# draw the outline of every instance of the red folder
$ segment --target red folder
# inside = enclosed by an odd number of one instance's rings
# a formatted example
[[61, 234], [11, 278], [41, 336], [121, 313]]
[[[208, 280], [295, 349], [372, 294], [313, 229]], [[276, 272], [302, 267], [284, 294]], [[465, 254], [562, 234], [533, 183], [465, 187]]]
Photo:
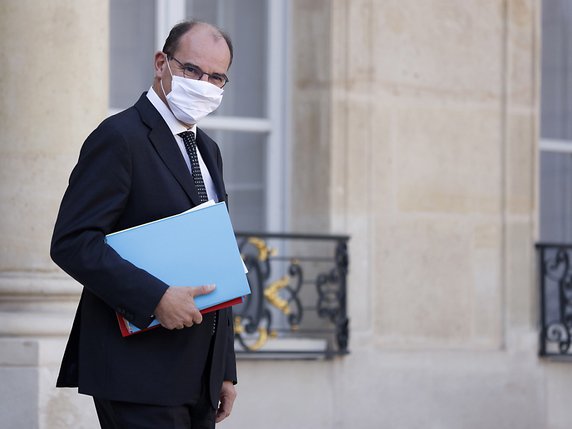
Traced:
[[[116, 313], [117, 318], [119, 323], [119, 327], [123, 337], [126, 337], [157, 328], [162, 326], [160, 324], [148, 327], [140, 330], [134, 331], [131, 330], [129, 322], [122, 316]], [[211, 307], [201, 310], [201, 314], [206, 314], [210, 312], [226, 308], [235, 305], [243, 303], [243, 298], [239, 297]]]

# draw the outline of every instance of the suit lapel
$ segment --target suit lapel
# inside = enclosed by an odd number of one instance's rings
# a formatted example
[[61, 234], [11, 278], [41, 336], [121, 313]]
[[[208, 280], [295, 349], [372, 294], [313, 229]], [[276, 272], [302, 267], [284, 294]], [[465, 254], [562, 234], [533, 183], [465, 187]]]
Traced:
[[192, 177], [185, 163], [178, 146], [170, 130], [164, 120], [144, 94], [143, 94], [135, 105], [136, 108], [139, 112], [144, 123], [150, 128], [149, 139], [166, 166], [170, 171], [187, 194], [194, 205], [199, 204], [200, 199], [193, 182]]

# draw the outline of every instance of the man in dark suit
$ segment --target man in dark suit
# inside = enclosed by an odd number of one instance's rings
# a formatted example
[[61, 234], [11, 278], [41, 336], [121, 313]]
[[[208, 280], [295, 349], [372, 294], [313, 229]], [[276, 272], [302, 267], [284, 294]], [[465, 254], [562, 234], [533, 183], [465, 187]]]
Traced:
[[[194, 304], [193, 297], [213, 291], [212, 285], [179, 285], [171, 287], [123, 259], [104, 242], [106, 234], [182, 212], [208, 199], [227, 201], [223, 180], [221, 155], [217, 144], [196, 126], [196, 122], [216, 108], [222, 99], [222, 88], [228, 81], [226, 73], [232, 61], [232, 44], [227, 35], [211, 25], [200, 22], [185, 22], [173, 27], [162, 51], [154, 55], [154, 84], [132, 107], [104, 121], [85, 141], [62, 201], [52, 240], [51, 255], [54, 261], [84, 287], [58, 378], [57, 387], [78, 387], [79, 392], [93, 396], [101, 425], [105, 428], [210, 428], [230, 414], [235, 397], [236, 370], [231, 310], [225, 309], [202, 316]], [[140, 328], [147, 327], [155, 317], [163, 327], [125, 338], [120, 335], [116, 312]]]

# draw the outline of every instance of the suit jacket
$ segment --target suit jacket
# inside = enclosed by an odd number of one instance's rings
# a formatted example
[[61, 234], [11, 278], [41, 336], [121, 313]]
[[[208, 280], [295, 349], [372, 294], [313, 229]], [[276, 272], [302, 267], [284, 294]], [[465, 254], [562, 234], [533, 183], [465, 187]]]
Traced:
[[[202, 369], [191, 364], [198, 352], [205, 354], [194, 327], [171, 331], [160, 328], [126, 338], [121, 336], [116, 317], [117, 311], [141, 329], [151, 322], [153, 313], [168, 285], [123, 259], [103, 241], [106, 234], [182, 212], [200, 202], [192, 178], [171, 132], [144, 93], [134, 106], [105, 120], [85, 141], [63, 198], [54, 231], [51, 249], [52, 259], [65, 271], [84, 286], [57, 382], [58, 387], [79, 387], [79, 392], [106, 399], [164, 405], [176, 405], [191, 401], [201, 383]], [[210, 369], [209, 391], [212, 404], [216, 406], [223, 379], [236, 382], [236, 367], [233, 340], [232, 313], [230, 309], [219, 310], [212, 355], [207, 358]], [[197, 145], [212, 177], [219, 199], [227, 201], [222, 172], [222, 161], [219, 147], [205, 133], [197, 129]]]

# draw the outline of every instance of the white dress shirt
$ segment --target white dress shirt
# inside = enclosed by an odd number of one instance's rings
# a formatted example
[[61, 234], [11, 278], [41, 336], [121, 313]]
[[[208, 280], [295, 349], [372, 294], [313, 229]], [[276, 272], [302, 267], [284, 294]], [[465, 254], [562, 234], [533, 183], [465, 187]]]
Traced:
[[[187, 131], [192, 131], [196, 135], [196, 125], [194, 125], [190, 128], [188, 128], [177, 119], [165, 103], [161, 100], [152, 87], [151, 87], [147, 93], [147, 97], [160, 114], [165, 121], [173, 135], [182, 155], [192, 177], [192, 170], [191, 163], [182, 138], [177, 134]], [[209, 200], [213, 200], [218, 203], [218, 198], [212, 178], [205, 163], [204, 162], [197, 144], [197, 154], [201, 171], [207, 194]]]

